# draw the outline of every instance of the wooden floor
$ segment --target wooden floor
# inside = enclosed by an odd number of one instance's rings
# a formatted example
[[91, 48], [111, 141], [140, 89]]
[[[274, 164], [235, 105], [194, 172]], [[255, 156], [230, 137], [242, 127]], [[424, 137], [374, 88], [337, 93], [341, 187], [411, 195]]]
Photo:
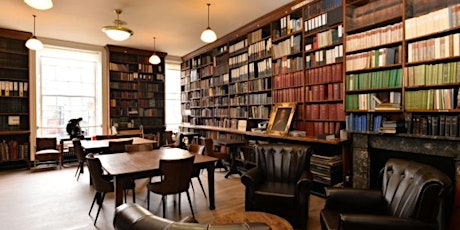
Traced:
[[[2, 219], [0, 229], [19, 230], [25, 229], [34, 230], [54, 230], [113, 229], [112, 223], [114, 208], [113, 193], [107, 195], [96, 226], [92, 225], [97, 209], [97, 205], [89, 217], [88, 212], [95, 192], [89, 184], [89, 175], [87, 171], [81, 175], [78, 182], [74, 176], [76, 169], [76, 165], [68, 165], [62, 169], [48, 169], [32, 170], [20, 169], [4, 171], [0, 171], [0, 215]], [[244, 211], [244, 187], [240, 181], [240, 176], [232, 175], [228, 179], [224, 178], [225, 172], [216, 170], [216, 210], [208, 210], [208, 203], [203, 194], [196, 179], [193, 179], [195, 193], [190, 189], [193, 207], [198, 221], [202, 223], [211, 223], [215, 217], [221, 216], [231, 212], [239, 212]], [[191, 215], [189, 206], [185, 194], [182, 194], [182, 208], [180, 213], [174, 196], [167, 196], [167, 219], [179, 220], [186, 216]], [[310, 209], [308, 225], [308, 230], [319, 230], [319, 211], [324, 205], [324, 199], [311, 195], [310, 200]], [[136, 185], [136, 203], [146, 207], [146, 197], [145, 180], [137, 180]], [[150, 211], [158, 215], [162, 215], [160, 203], [161, 197], [151, 193]], [[201, 177], [207, 192], [206, 176], [204, 172]], [[132, 197], [128, 195], [128, 202], [132, 202]]]

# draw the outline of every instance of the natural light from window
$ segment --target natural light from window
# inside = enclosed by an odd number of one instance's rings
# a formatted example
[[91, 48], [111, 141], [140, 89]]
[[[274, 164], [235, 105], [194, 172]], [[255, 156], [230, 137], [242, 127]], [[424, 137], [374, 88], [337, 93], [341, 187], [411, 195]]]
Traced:
[[60, 47], [47, 46], [38, 53], [38, 62], [39, 74], [37, 74], [37, 136], [42, 137], [50, 137], [67, 138], [69, 137], [65, 129], [67, 123], [70, 119], [79, 118], [83, 119], [80, 124], [85, 136], [91, 136], [102, 132], [102, 89], [101, 52], [71, 49]]
[[180, 72], [180, 65], [176, 64], [166, 63], [165, 91], [165, 116], [166, 130], [170, 130], [174, 132], [179, 132], [179, 126], [182, 120], [181, 113], [181, 106], [180, 97], [181, 93]]

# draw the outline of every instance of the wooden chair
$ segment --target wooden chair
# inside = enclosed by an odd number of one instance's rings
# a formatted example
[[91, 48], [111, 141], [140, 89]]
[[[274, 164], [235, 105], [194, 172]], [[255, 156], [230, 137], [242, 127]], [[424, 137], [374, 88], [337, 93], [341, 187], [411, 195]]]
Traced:
[[172, 138], [172, 131], [165, 131], [165, 140], [166, 144], [161, 147], [168, 147], [175, 148], [179, 147], [179, 146], [181, 142], [181, 136], [180, 132], [176, 133], [176, 138], [175, 142]]
[[34, 167], [36, 167], [38, 162], [39, 163], [54, 161], [61, 169], [62, 163], [62, 152], [58, 150], [57, 142], [57, 138], [53, 137], [55, 138], [36, 138], [36, 149], [34, 163]]
[[227, 162], [229, 157], [227, 153], [225, 153], [214, 151], [214, 146], [213, 139], [211, 138], [206, 138], [204, 139], [205, 149], [205, 154], [209, 156], [214, 157], [219, 159], [216, 163], [216, 168], [222, 168], [226, 170], [228, 170], [227, 169], [223, 161], [226, 160]]
[[[73, 150], [79, 164], [76, 171], [75, 176], [77, 176], [77, 182], [81, 173], [82, 175], [84, 172], [84, 164], [86, 161], [85, 157], [86, 155], [84, 150], [81, 144], [80, 139], [74, 138], [74, 140], [72, 140], [73, 146]], [[78, 173], [78, 177], [77, 175]]]
[[97, 140], [101, 140], [112, 139], [116, 139], [119, 138], [115, 135], [96, 135], [95, 138]]
[[[94, 221], [94, 225], [96, 225], [97, 219], [101, 209], [106, 193], [114, 192], [113, 177], [109, 175], [104, 175], [101, 163], [99, 159], [94, 157], [95, 156], [91, 153], [85, 156], [92, 183], [92, 185], [96, 191], [95, 195], [92, 202], [88, 215], [90, 215], [93, 207], [96, 201], [99, 207]], [[135, 203], [135, 183], [128, 183], [125, 189], [132, 189], [133, 193], [133, 202]], [[126, 198], [126, 190], [125, 192], [125, 200]]]
[[[199, 154], [203, 155], [205, 147], [204, 145], [200, 145], [193, 143], [188, 146], [188, 151], [193, 154]], [[207, 198], [206, 193], [201, 180], [200, 177], [201, 172], [201, 168], [194, 167], [192, 171], [192, 178], [197, 178], [198, 181], [205, 197]], [[192, 181], [191, 180], [191, 185], [194, 192], [194, 189]]]
[[150, 203], [150, 192], [162, 195], [162, 199], [163, 217], [165, 217], [165, 213], [166, 209], [165, 199], [166, 195], [173, 194], [179, 194], [179, 208], [180, 206], [180, 195], [182, 192], [186, 192], [193, 218], [195, 218], [191, 201], [189, 192], [188, 191], [190, 184], [193, 167], [194, 160], [195, 156], [179, 159], [160, 159], [160, 169], [163, 175], [162, 181], [150, 183], [147, 186], [149, 191], [147, 194], [147, 209], [149, 209]]
[[151, 143], [142, 143], [144, 144], [129, 145], [125, 145], [125, 151], [129, 153], [140, 151], [150, 151], [154, 149], [153, 144]]
[[120, 141], [109, 141], [109, 148], [108, 153], [112, 154], [113, 153], [119, 153], [126, 152], [126, 147], [124, 146], [131, 145], [132, 145], [133, 141], [132, 139], [128, 139], [130, 140]]

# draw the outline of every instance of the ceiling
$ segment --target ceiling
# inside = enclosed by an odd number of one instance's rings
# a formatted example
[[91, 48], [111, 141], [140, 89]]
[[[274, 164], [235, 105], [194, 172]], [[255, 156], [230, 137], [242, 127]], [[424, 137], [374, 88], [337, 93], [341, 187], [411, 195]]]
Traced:
[[[205, 45], [200, 39], [200, 35], [207, 25], [207, 2], [211, 3], [210, 10], [210, 26], [217, 34], [218, 38], [223, 36], [272, 11], [292, 1], [293, 0], [53, 0], [54, 7], [44, 11], [34, 9], [30, 7], [21, 0], [1, 0], [0, 27], [10, 29], [33, 32], [33, 14], [37, 15], [36, 22], [36, 34], [38, 38], [48, 38], [102, 46], [109, 44], [149, 50], [153, 50], [153, 37], [156, 37], [155, 50], [165, 52], [173, 56], [181, 57]], [[113, 9], [123, 9], [120, 19], [128, 23], [124, 26], [134, 31], [134, 35], [130, 39], [121, 42], [110, 40], [101, 30], [102, 26], [112, 25], [116, 15]]]

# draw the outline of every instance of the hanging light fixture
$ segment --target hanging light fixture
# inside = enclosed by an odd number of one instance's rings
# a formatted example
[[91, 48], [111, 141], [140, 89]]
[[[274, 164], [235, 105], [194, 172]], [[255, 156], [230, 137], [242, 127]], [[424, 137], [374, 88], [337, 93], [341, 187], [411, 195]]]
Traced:
[[41, 41], [37, 39], [37, 37], [35, 35], [35, 23], [36, 15], [33, 15], [34, 19], [34, 25], [33, 36], [29, 39], [26, 41], [25, 46], [30, 49], [33, 50], [38, 50], [43, 48], [43, 45]]
[[149, 59], [149, 63], [156, 65], [161, 63], [161, 61], [160, 57], [156, 54], [155, 45], [155, 41], [156, 37], [153, 37], [154, 41], [154, 51], [152, 55]]
[[210, 3], [207, 3], [208, 9], [208, 25], [205, 31], [202, 32], [201, 36], [201, 40], [207, 43], [209, 43], [214, 42], [217, 38], [216, 33], [210, 28], [209, 23], [209, 18], [210, 16], [209, 11]]
[[53, 3], [52, 0], [24, 0], [25, 3], [32, 7], [36, 9], [42, 10], [46, 10], [51, 8], [53, 7]]
[[127, 39], [131, 36], [133, 35], [133, 31], [121, 25], [127, 24], [123, 21], [119, 20], [119, 16], [122, 12], [122, 10], [118, 9], [113, 10], [117, 14], [117, 18], [118, 19], [114, 20], [114, 26], [103, 26], [102, 31], [110, 38], [117, 41], [123, 41]]

